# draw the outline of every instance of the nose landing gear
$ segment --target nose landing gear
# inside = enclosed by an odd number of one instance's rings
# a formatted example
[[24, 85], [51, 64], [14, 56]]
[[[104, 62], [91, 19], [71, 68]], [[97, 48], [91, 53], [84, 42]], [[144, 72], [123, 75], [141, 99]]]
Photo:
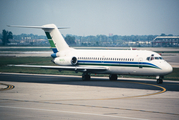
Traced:
[[163, 82], [163, 80], [164, 76], [156, 76], [157, 82], [157, 84], [162, 84]]

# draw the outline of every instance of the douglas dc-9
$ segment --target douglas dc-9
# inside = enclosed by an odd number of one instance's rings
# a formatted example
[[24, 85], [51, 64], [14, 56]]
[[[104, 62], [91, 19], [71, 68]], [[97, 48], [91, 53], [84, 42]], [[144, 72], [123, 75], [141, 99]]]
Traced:
[[164, 76], [172, 72], [174, 70], [173, 69], [170, 64], [165, 61], [158, 53], [150, 51], [140, 50], [82, 50], [70, 48], [62, 36], [58, 29], [64, 29], [62, 28], [57, 28], [56, 25], [52, 24], [46, 24], [48, 25], [38, 26], [10, 26], [12, 27], [35, 28], [41, 29], [44, 30], [53, 51], [53, 54], [51, 54], [52, 59], [52, 62], [59, 66], [54, 66], [32, 65], [14, 65], [12, 66], [25, 67], [32, 67], [48, 69], [55, 69], [60, 71], [63, 70], [69, 70], [77, 72], [82, 72], [82, 80], [90, 80], [90, 75], [91, 73], [100, 74], [109, 74], [109, 79], [112, 80], [117, 80], [117, 75], [133, 75], [152, 76], [156, 76], [157, 82], [158, 83], [163, 83], [163, 80]]

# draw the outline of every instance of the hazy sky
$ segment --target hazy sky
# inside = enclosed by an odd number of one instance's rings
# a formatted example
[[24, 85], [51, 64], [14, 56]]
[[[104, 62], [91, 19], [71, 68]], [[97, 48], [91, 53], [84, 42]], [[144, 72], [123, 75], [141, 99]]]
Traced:
[[89, 35], [97, 35], [102, 34], [109, 35], [109, 33], [120, 35], [160, 35], [161, 33], [179, 35], [179, 0], [0, 0], [0, 32], [4, 29], [11, 31], [15, 34], [19, 34], [24, 33], [29, 34], [31, 33], [41, 35], [45, 35], [41, 30], [22, 28], [10, 28], [5, 25], [41, 25], [53, 23], [60, 27], [70, 27], [70, 29], [60, 30], [64, 35], [69, 34], [86, 36]]

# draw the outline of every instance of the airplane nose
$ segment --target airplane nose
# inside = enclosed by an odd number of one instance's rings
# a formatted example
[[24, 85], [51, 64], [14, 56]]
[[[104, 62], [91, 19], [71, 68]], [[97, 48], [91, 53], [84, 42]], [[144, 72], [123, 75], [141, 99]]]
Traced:
[[168, 63], [166, 63], [166, 66], [165, 64], [163, 71], [164, 69], [165, 74], [170, 74], [173, 70], [172, 66]]

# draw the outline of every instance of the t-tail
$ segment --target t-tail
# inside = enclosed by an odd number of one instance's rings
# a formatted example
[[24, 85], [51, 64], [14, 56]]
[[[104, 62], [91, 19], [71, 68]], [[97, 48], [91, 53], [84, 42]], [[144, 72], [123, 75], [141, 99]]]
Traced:
[[61, 51], [68, 50], [69, 48], [68, 44], [66, 42], [60, 32], [56, 26], [57, 25], [51, 24], [47, 24], [49, 25], [44, 25], [42, 29], [44, 30], [46, 35], [48, 39], [52, 49], [54, 53], [60, 52]]
[[7, 25], [10, 27], [14, 27], [29, 28], [34, 28], [43, 29], [47, 37], [52, 49], [54, 53], [53, 55], [52, 53], [52, 57], [56, 57], [56, 53], [59, 52], [67, 50], [69, 50], [69, 48], [70, 48], [66, 42], [58, 29], [65, 29], [63, 28], [57, 28], [56, 25], [52, 24], [46, 24], [48, 25], [38, 26], [21, 26], [11, 25]]

